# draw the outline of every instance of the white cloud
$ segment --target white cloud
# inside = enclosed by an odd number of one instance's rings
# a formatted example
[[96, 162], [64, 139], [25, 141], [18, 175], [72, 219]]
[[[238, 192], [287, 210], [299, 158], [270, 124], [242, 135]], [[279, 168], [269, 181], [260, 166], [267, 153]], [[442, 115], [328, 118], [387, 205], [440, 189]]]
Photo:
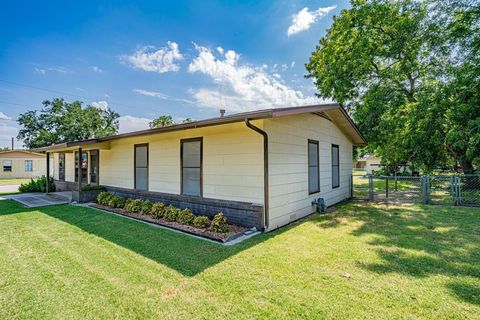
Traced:
[[168, 96], [163, 94], [159, 92], [146, 90], [142, 89], [133, 89], [132, 91], [145, 96], [156, 97], [163, 99], [167, 99]]
[[0, 120], [3, 120], [8, 121], [12, 119], [12, 118], [6, 115], [2, 112], [0, 112]]
[[323, 7], [313, 11], [309, 11], [308, 7], [303, 8], [303, 9], [292, 17], [292, 22], [288, 29], [287, 34], [289, 36], [307, 30], [319, 19], [328, 14], [328, 13], [336, 8], [336, 6], [331, 6], [327, 7]]
[[92, 106], [99, 109], [103, 111], [107, 111], [108, 109], [108, 102], [106, 101], [95, 101], [91, 103]]
[[187, 99], [174, 97], [155, 91], [140, 89], [137, 88], [132, 90], [133, 92], [146, 96], [160, 98], [160, 99], [173, 101], [185, 103], [189, 104], [193, 104], [196, 102]]
[[192, 60], [188, 67], [189, 73], [194, 73], [198, 72], [209, 76], [220, 89], [215, 89], [203, 88], [190, 91], [199, 106], [216, 108], [223, 107], [230, 111], [243, 111], [264, 108], [280, 107], [301, 105], [318, 103], [319, 99], [312, 97], [305, 97], [302, 92], [295, 90], [284, 83], [278, 75], [271, 75], [265, 71], [263, 67], [256, 67], [248, 65], [241, 65], [238, 63], [240, 56], [235, 51], [231, 50], [226, 51], [222, 58], [215, 57], [210, 49], [200, 46], [195, 46], [198, 51], [198, 56]]
[[224, 49], [221, 47], [219, 46], [216, 48], [218, 53], [222, 55], [224, 54]]
[[295, 65], [295, 61], [292, 61], [291, 63], [291, 67], [292, 69]]
[[180, 70], [180, 66], [175, 62], [183, 60], [183, 56], [180, 52], [177, 43], [168, 41], [168, 47], [163, 47], [157, 50], [152, 46], [145, 46], [138, 49], [133, 55], [127, 56], [122, 56], [121, 59], [128, 62], [133, 68], [139, 69], [150, 72], [164, 73], [169, 72], [176, 72]]
[[102, 69], [97, 66], [91, 66], [90, 68], [93, 72], [98, 73], [102, 73], [103, 71]]
[[123, 133], [141, 130], [148, 129], [149, 127], [149, 122], [153, 121], [152, 120], [147, 118], [137, 117], [126, 115], [127, 116], [123, 116], [119, 117], [119, 133]]
[[34, 67], [34, 71], [38, 74], [44, 75], [48, 72], [68, 73], [72, 72], [68, 69], [68, 68], [60, 66], [55, 66], [53, 67], [44, 68]]
[[[15, 138], [18, 134], [19, 128], [14, 126], [15, 124], [11, 121], [0, 121], [0, 147], [11, 147], [11, 138], [13, 137]], [[16, 148], [20, 148], [22, 144], [22, 142], [15, 139], [14, 143], [14, 147]]]

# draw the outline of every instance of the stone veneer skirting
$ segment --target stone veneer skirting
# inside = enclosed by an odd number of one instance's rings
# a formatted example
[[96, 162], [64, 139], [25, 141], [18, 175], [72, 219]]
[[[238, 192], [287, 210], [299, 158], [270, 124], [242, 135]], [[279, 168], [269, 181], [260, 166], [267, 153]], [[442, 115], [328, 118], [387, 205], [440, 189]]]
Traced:
[[148, 191], [144, 191], [106, 186], [108, 191], [123, 197], [138, 198], [146, 199], [155, 202], [162, 202], [168, 205], [172, 205], [180, 209], [188, 208], [196, 214], [206, 215], [210, 218], [222, 211], [227, 218], [228, 223], [246, 227], [255, 227], [260, 230], [262, 226], [263, 205], [235, 201], [225, 200], [170, 194]]

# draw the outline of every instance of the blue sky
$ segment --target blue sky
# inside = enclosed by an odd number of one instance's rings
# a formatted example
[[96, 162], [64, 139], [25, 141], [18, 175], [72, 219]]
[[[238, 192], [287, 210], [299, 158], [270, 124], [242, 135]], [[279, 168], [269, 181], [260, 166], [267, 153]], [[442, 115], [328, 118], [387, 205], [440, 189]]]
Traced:
[[164, 114], [172, 115], [177, 121], [187, 118], [199, 119], [217, 116], [219, 108], [224, 108], [230, 113], [264, 108], [316, 103], [315, 90], [310, 79], [304, 79], [305, 70], [304, 66], [319, 40], [340, 10], [348, 6], [348, 1], [164, 1], [144, 1], [140, 3], [117, 1], [113, 4], [91, 1], [35, 1], [24, 3], [17, 1], [1, 1], [0, 6], [0, 85], [0, 147], [9, 145], [8, 139], [17, 134], [18, 126], [15, 121], [20, 113], [42, 107], [41, 101], [61, 96], [69, 101], [77, 100], [103, 108], [108, 107], [120, 113], [120, 132], [143, 129], [151, 118]]

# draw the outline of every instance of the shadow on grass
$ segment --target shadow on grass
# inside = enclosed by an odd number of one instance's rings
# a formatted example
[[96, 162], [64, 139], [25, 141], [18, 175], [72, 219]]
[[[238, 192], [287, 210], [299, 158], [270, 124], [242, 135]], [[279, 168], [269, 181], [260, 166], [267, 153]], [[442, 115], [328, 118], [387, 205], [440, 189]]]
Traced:
[[286, 228], [267, 234], [262, 234], [234, 246], [225, 246], [195, 238], [187, 235], [156, 227], [89, 208], [64, 205], [52, 206], [37, 208], [26, 208], [10, 200], [4, 200], [2, 204], [0, 215], [4, 215], [32, 211], [38, 211], [77, 227], [88, 233], [95, 235], [115, 244], [123, 247], [175, 270], [186, 276], [193, 276], [214, 265], [238, 253], [277, 235], [286, 230]]
[[[360, 264], [366, 269], [376, 273], [397, 273], [420, 278], [438, 275], [443, 275], [450, 278], [447, 288], [457, 297], [469, 303], [480, 305], [480, 289], [478, 285], [480, 281], [480, 210], [471, 208], [454, 208], [442, 206], [431, 206], [393, 207], [354, 203], [349, 203], [343, 207], [342, 214], [325, 219], [318, 224], [323, 228], [335, 228], [342, 225], [341, 221], [346, 219], [360, 222], [360, 226], [352, 232], [354, 236], [375, 235], [374, 239], [370, 240], [369, 244], [376, 247], [377, 252], [382, 261], [378, 263]], [[477, 286], [472, 285], [473, 281]]]

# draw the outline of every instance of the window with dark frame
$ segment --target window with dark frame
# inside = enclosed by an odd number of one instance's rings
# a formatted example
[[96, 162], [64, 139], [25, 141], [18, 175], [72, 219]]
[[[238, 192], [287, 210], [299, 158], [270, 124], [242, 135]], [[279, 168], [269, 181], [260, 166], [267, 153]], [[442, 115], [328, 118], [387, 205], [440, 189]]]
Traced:
[[[84, 153], [82, 150], [81, 162], [80, 160], [81, 166], [81, 175], [82, 183], [87, 183], [88, 181], [88, 155], [86, 151]], [[78, 151], [75, 151], [75, 182], [78, 182], [78, 168], [79, 162]]]
[[61, 181], [65, 181], [65, 153], [59, 153], [59, 169], [58, 167], [59, 173], [59, 180]]
[[148, 175], [149, 163], [148, 159], [149, 155], [149, 148], [148, 144], [138, 144], [134, 146], [134, 188], [137, 190], [144, 190], [144, 191], [148, 190]]
[[195, 138], [191, 139], [185, 139], [181, 140], [181, 193], [185, 195], [198, 196], [202, 196], [202, 164], [203, 142], [203, 138]]
[[24, 165], [24, 171], [27, 172], [32, 172], [33, 170], [33, 160], [25, 160]]
[[309, 194], [316, 193], [320, 191], [319, 166], [319, 142], [314, 140], [308, 139], [308, 174]]
[[331, 148], [332, 166], [332, 188], [338, 188], [340, 184], [339, 181], [339, 174], [340, 176], [339, 167], [339, 146], [334, 144], [333, 143]]
[[12, 170], [12, 160], [4, 160], [3, 163], [3, 172], [11, 172]]

